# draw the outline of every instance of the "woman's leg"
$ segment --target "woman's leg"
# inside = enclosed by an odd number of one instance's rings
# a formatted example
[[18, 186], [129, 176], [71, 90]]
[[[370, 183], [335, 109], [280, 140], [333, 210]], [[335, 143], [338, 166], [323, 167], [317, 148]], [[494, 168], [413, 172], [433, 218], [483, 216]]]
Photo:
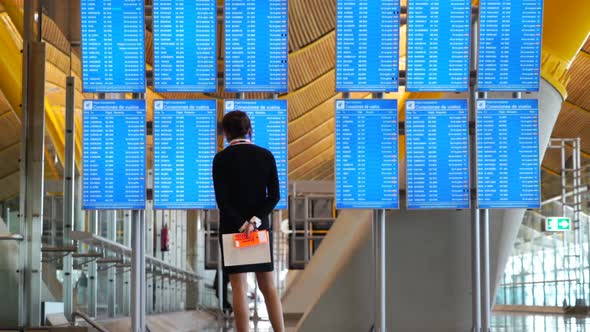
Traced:
[[274, 332], [284, 332], [284, 322], [283, 318], [282, 305], [279, 298], [274, 284], [272, 272], [257, 272], [256, 275], [259, 287], [264, 297], [267, 309], [271, 322]]
[[249, 310], [247, 296], [247, 287], [246, 273], [234, 273], [229, 275], [230, 281], [232, 286], [234, 319], [237, 332], [249, 332]]

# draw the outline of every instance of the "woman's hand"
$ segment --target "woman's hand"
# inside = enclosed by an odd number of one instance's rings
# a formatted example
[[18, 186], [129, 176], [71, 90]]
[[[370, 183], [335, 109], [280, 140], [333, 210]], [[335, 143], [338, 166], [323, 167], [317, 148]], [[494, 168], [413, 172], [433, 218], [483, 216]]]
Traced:
[[247, 234], [248, 238], [249, 238], [251, 234], [255, 229], [254, 225], [250, 223], [248, 223], [245, 228], [243, 232], [243, 233]]

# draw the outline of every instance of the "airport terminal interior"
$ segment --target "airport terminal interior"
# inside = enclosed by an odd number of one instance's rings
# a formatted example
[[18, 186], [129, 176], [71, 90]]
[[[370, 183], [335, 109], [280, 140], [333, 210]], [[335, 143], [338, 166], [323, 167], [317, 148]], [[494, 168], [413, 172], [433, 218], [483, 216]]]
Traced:
[[[272, 279], [282, 305], [285, 331], [320, 332], [590, 332], [590, 0], [0, 0], [0, 331], [97, 331], [102, 332], [237, 331], [232, 304], [232, 291], [222, 267], [252, 261], [273, 263]], [[226, 112], [244, 111], [252, 121], [251, 143], [271, 151], [275, 159], [281, 198], [269, 217], [271, 241], [244, 239], [223, 232], [212, 172], [213, 156], [229, 146], [220, 123]], [[251, 331], [273, 331], [265, 301], [253, 272], [246, 279]]]

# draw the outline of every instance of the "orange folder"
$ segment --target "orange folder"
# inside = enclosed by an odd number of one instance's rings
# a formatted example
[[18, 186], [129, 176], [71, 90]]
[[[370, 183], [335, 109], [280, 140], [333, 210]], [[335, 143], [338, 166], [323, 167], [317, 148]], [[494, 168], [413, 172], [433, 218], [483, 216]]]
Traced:
[[261, 231], [255, 231], [251, 232], [250, 237], [244, 233], [240, 233], [234, 234], [234, 244], [236, 248], [245, 248], [268, 243], [269, 241], [268, 231], [263, 230]]

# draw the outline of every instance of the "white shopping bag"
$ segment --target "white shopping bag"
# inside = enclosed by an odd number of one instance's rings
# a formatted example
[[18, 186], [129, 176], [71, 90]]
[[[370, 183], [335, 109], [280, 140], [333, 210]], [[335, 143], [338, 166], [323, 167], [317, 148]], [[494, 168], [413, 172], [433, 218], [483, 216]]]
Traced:
[[256, 264], [271, 263], [270, 248], [270, 241], [265, 243], [250, 247], [238, 248], [235, 246], [234, 239], [234, 234], [223, 234], [222, 239], [224, 262], [224, 267]]

